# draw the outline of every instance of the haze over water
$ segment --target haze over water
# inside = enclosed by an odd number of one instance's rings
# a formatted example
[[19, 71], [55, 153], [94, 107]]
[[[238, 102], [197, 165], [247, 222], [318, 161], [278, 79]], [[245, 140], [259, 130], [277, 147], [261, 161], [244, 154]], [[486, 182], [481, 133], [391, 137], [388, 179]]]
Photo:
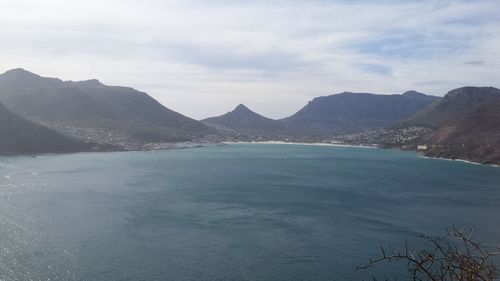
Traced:
[[[417, 154], [388, 150], [322, 146], [233, 144], [192, 149], [149, 152], [91, 153], [29, 157], [0, 157], [0, 280], [313, 280], [360, 280], [366, 277], [366, 272], [354, 272], [355, 266], [365, 264], [368, 258], [376, 256], [380, 245], [396, 246], [420, 233], [441, 234], [447, 226], [474, 227], [476, 236], [488, 238], [491, 245], [500, 244], [500, 228], [497, 223], [500, 210], [500, 168], [421, 158]], [[394, 272], [398, 269], [381, 266], [373, 273]]]

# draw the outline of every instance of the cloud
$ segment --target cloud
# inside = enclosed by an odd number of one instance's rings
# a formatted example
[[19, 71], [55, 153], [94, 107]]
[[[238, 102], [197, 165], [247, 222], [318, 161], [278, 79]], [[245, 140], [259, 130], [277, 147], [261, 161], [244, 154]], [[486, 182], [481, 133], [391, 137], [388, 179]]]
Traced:
[[358, 91], [391, 94], [413, 89], [441, 96], [450, 89], [465, 85], [495, 85], [500, 75], [500, 17], [500, 6], [496, 0], [432, 0], [414, 1], [392, 0], [377, 1], [275, 0], [228, 1], [216, 0], [147, 0], [143, 1], [121, 0], [74, 0], [70, 4], [62, 0], [33, 1], [29, 0], [0, 0], [0, 71], [20, 67], [45, 75], [74, 80], [97, 78], [109, 84], [132, 86], [147, 92], [171, 108], [196, 118], [201, 118], [226, 112], [238, 103], [244, 103], [263, 114], [277, 118], [291, 114], [316, 96], [345, 91]]
[[278, 50], [258, 51], [249, 53], [241, 52], [236, 52], [230, 48], [226, 48], [222, 46], [218, 47], [213, 47], [190, 45], [180, 45], [176, 46], [167, 46], [165, 50], [178, 60], [188, 63], [204, 66], [213, 70], [223, 70], [246, 69], [261, 71], [265, 72], [268, 76], [276, 72], [293, 71], [299, 67], [307, 65], [309, 62], [303, 62], [298, 55], [293, 54]]
[[456, 36], [440, 32], [441, 31], [420, 32], [420, 33], [404, 30], [387, 30], [375, 37], [370, 37], [363, 41], [348, 45], [350, 47], [361, 53], [383, 57], [400, 58], [406, 58], [429, 59], [439, 56], [451, 56], [455, 53], [463, 52], [472, 47], [473, 43], [468, 41], [466, 35]]
[[480, 60], [470, 60], [472, 61], [467, 61], [463, 63], [464, 65], [473, 66], [482, 66], [486, 63], [484, 61]]
[[391, 68], [387, 66], [383, 65], [375, 64], [361, 64], [357, 66], [367, 72], [375, 74], [384, 75], [391, 75]]

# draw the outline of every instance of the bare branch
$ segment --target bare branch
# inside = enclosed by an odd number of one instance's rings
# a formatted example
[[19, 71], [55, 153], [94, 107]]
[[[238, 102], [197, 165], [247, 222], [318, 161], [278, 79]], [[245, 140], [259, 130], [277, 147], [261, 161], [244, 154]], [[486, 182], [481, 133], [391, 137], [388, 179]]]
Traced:
[[381, 246], [381, 257], [374, 259], [370, 259], [367, 265], [358, 267], [355, 270], [365, 270], [381, 262], [406, 261], [411, 280], [450, 281], [458, 280], [469, 281], [491, 281], [498, 277], [500, 273], [494, 264], [492, 258], [500, 254], [500, 248], [496, 251], [491, 252], [486, 250], [482, 247], [483, 240], [479, 241], [473, 240], [473, 230], [458, 229], [454, 227], [451, 229], [447, 229], [446, 234], [438, 237], [434, 237], [427, 235], [417, 236], [427, 242], [430, 247], [418, 250], [412, 250], [409, 245], [408, 241], [403, 242], [404, 252], [388, 252]]

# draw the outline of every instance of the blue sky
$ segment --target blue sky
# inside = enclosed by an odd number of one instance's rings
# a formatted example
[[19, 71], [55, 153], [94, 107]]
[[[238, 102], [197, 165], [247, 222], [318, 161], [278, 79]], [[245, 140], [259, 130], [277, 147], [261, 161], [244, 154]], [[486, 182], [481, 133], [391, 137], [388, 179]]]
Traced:
[[496, 0], [373, 1], [281, 0], [226, 1], [218, 0], [152, 0], [136, 1], [128, 0], [46, 1], [0, 0], [0, 71], [21, 67], [40, 74], [70, 80], [97, 78], [106, 84], [131, 86], [147, 92], [168, 107], [195, 118], [202, 118], [227, 112], [240, 103], [272, 118], [284, 117], [296, 111], [314, 97], [346, 91], [391, 94], [412, 90], [443, 96], [448, 90], [466, 85], [500, 86], [500, 2]]

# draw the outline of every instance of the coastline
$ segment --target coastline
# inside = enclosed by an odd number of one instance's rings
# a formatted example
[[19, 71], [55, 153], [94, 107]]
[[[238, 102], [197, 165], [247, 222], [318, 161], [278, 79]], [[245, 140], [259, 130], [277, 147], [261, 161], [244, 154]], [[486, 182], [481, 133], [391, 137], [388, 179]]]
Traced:
[[[305, 143], [295, 142], [273, 141], [250, 142], [246, 141], [232, 141], [228, 142], [220, 142], [226, 144], [264, 144], [287, 145], [291, 145], [314, 146], [322, 146], [345, 147], [361, 148], [378, 149], [386, 149], [399, 150], [401, 149], [395, 148], [385, 148], [377, 146], [359, 145], [352, 145], [337, 143]], [[495, 167], [499, 168], [500, 165], [496, 164], [486, 164], [463, 159], [456, 159], [436, 157], [426, 156], [414, 150], [409, 151], [416, 153], [419, 157], [427, 159], [439, 160], [459, 162], [475, 165]], [[400, 150], [402, 151], [406, 151], [408, 150]]]
[[28, 153], [23, 153], [1, 154], [0, 158], [21, 157], [29, 157], [36, 158], [41, 156], [86, 153], [118, 152], [151, 152], [167, 150], [179, 150], [191, 148], [197, 148], [209, 146], [226, 145], [236, 144], [277, 145], [315, 146], [323, 146], [353, 148], [376, 149], [387, 149], [405, 151], [416, 153], [421, 158], [427, 159], [460, 162], [475, 165], [495, 167], [500, 168], [500, 164], [488, 164], [462, 159], [456, 159], [437, 157], [427, 156], [415, 150], [402, 150], [398, 148], [390, 148], [373, 145], [356, 145], [337, 143], [316, 143], [296, 142], [274, 141], [224, 141], [220, 142], [189, 142], [167, 143], [153, 143], [146, 144], [140, 148], [126, 149], [108, 149], [83, 151], [63, 152]]
[[500, 165], [496, 164], [486, 164], [463, 159], [454, 159], [438, 157], [426, 156], [421, 154], [420, 156], [421, 158], [437, 160], [449, 161], [456, 162], [460, 162], [468, 164], [483, 166], [498, 167], [496, 168], [500, 167]]
[[360, 145], [352, 145], [337, 143], [308, 143], [296, 142], [274, 141], [260, 141], [256, 142], [242, 141], [225, 141], [224, 144], [262, 144], [283, 145], [291, 145], [312, 146], [323, 146], [344, 147], [351, 147], [362, 148], [377, 149], [380, 148], [376, 146]]

